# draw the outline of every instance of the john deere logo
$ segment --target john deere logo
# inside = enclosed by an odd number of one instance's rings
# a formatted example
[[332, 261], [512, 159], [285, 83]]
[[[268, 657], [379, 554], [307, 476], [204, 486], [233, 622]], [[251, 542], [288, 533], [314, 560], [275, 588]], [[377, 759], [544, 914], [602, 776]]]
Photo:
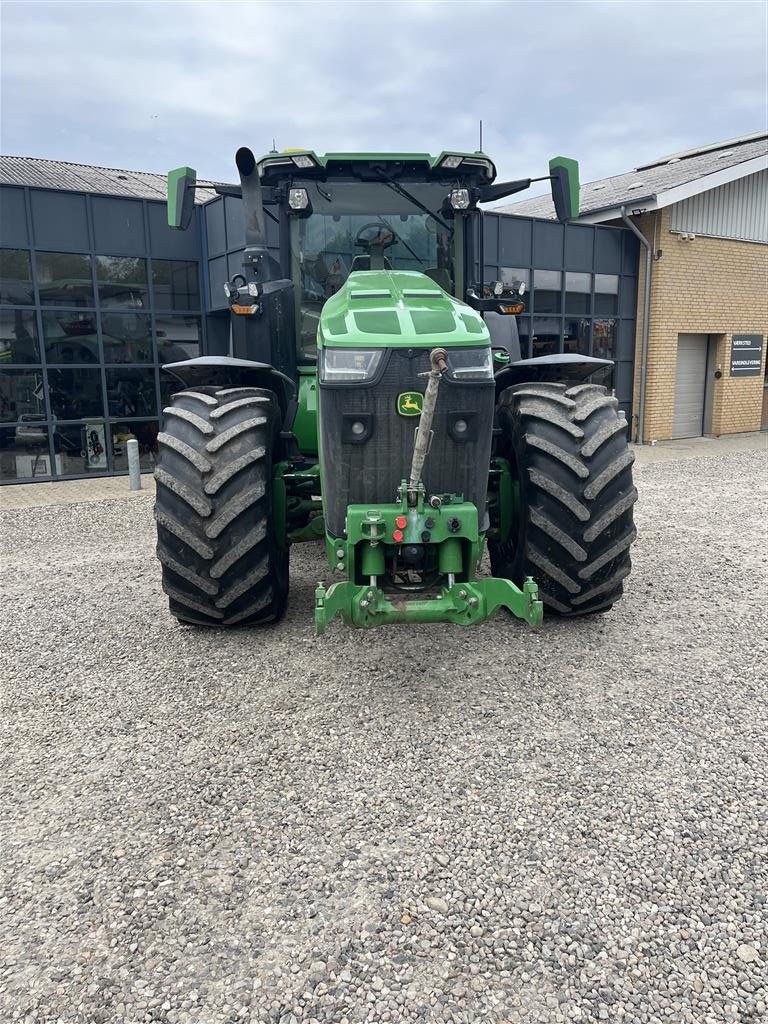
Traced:
[[397, 398], [397, 411], [402, 416], [417, 416], [421, 414], [423, 407], [423, 393], [410, 391], [399, 394]]

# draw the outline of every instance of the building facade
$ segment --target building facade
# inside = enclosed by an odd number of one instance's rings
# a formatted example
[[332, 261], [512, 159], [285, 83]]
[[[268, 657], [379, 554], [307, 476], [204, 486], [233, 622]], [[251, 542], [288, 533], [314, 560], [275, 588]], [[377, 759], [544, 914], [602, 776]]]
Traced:
[[[651, 272], [644, 441], [747, 432], [768, 428], [768, 381], [765, 346], [768, 325], [768, 239], [727, 237], [740, 230], [736, 219], [762, 195], [763, 210], [768, 216], [768, 171], [737, 182], [734, 214], [717, 223], [714, 212], [718, 204], [717, 194], [709, 196], [713, 205], [696, 216], [682, 215], [676, 204], [638, 217], [636, 222], [647, 239], [657, 239]], [[634, 406], [639, 407], [643, 325], [641, 305], [636, 348]], [[641, 261], [640, 295], [645, 287], [645, 262]], [[753, 222], [755, 234], [760, 228], [760, 222]]]
[[[768, 371], [766, 353], [768, 334], [768, 133], [760, 133], [663, 157], [617, 177], [585, 184], [581, 190], [581, 224], [631, 225], [642, 234], [633, 380], [633, 437], [643, 442], [768, 429]], [[552, 216], [551, 204], [545, 198], [513, 204], [505, 209], [519, 214]], [[646, 287], [648, 320], [645, 325]]]
[[[161, 366], [196, 355], [227, 353], [230, 321], [222, 283], [240, 270], [244, 238], [240, 199], [201, 189], [191, 229], [180, 233], [167, 228], [162, 176], [29, 159], [0, 157], [0, 480], [1, 484], [127, 473], [126, 440], [138, 439], [142, 470], [152, 470], [163, 406], [178, 383]], [[484, 216], [482, 280], [524, 280], [529, 287], [519, 325], [523, 356], [569, 351], [617, 359], [616, 371], [605, 376], [627, 413], [631, 415], [639, 244], [625, 227], [565, 225], [490, 213]]]

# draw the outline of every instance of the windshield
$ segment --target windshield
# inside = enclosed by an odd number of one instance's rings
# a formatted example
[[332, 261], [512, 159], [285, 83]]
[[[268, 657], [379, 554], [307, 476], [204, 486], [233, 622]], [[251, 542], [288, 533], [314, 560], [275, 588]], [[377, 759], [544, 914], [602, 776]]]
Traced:
[[292, 277], [296, 285], [296, 316], [298, 328], [298, 353], [300, 361], [314, 360], [317, 354], [316, 335], [320, 312], [326, 300], [341, 288], [352, 271], [376, 269], [378, 260], [383, 258], [383, 267], [424, 272], [449, 293], [456, 294], [457, 276], [461, 275], [461, 218], [447, 219], [440, 212], [447, 193], [445, 184], [406, 183], [402, 186], [423, 206], [435, 214], [431, 215], [386, 183], [350, 182], [302, 183], [309, 193], [313, 211], [308, 218], [291, 218]]

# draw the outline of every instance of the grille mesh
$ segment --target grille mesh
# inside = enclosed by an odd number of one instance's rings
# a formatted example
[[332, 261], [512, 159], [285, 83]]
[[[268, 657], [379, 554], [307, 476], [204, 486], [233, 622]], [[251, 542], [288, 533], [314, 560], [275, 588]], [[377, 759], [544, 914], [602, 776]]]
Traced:
[[[320, 387], [320, 423], [323, 457], [323, 495], [328, 529], [338, 537], [343, 533], [346, 507], [350, 504], [376, 504], [394, 501], [401, 479], [408, 478], [418, 417], [402, 417], [396, 412], [397, 395], [405, 391], [425, 391], [426, 380], [417, 376], [428, 368], [428, 350], [410, 350], [411, 356], [392, 350], [380, 382], [372, 386]], [[433, 424], [434, 438], [425, 466], [424, 481], [428, 493], [458, 492], [477, 505], [483, 520], [489, 465], [494, 407], [494, 385], [458, 384], [445, 379], [441, 382]], [[363, 413], [373, 415], [373, 434], [365, 444], [342, 442], [343, 416]], [[475, 413], [477, 440], [458, 443], [451, 438], [447, 427], [458, 413]]]

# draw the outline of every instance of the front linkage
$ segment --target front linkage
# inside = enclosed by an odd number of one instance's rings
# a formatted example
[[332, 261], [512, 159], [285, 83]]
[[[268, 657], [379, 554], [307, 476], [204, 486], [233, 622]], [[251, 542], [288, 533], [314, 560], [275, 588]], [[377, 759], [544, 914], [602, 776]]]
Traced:
[[[456, 495], [433, 496], [426, 505], [424, 486], [419, 482], [415, 495], [408, 481], [403, 480], [398, 494], [399, 502], [371, 509], [357, 505], [347, 508], [347, 538], [339, 539], [327, 538], [329, 560], [339, 572], [346, 572], [348, 578], [326, 588], [321, 582], [315, 590], [315, 619], [317, 634], [323, 633], [327, 624], [339, 613], [346, 624], [366, 628], [388, 623], [445, 621], [469, 626], [484, 621], [502, 606], [534, 627], [542, 622], [543, 609], [535, 582], [529, 577], [521, 590], [509, 580], [496, 578], [474, 579], [482, 553], [485, 538], [479, 533], [477, 508]], [[380, 583], [385, 574], [387, 557], [412, 545], [434, 545], [436, 552], [436, 573], [444, 582], [415, 598], [406, 586], [383, 589]]]

